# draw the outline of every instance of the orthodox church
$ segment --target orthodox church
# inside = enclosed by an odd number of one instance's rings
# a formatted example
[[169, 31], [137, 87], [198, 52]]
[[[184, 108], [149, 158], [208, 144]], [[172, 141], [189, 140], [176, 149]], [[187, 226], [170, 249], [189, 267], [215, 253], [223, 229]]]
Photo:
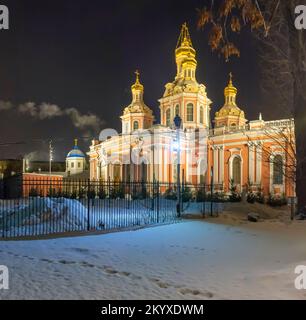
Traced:
[[81, 150], [78, 145], [78, 141], [76, 138], [74, 141], [74, 146], [72, 150], [67, 154], [66, 159], [66, 170], [65, 175], [68, 177], [74, 176], [81, 177], [80, 175], [85, 172], [86, 168], [86, 159], [85, 155]]
[[[290, 175], [290, 154], [292, 147], [288, 142], [293, 134], [294, 123], [292, 119], [264, 121], [260, 115], [258, 120], [248, 121], [243, 110], [238, 105], [236, 100], [238, 91], [233, 82], [232, 74], [230, 74], [228, 84], [224, 90], [224, 104], [211, 120], [211, 101], [208, 97], [205, 85], [198, 83], [196, 77], [197, 59], [187, 25], [183, 24], [175, 51], [177, 70], [174, 80], [166, 84], [163, 96], [159, 99], [161, 124], [156, 124], [152, 109], [144, 103], [144, 87], [140, 80], [140, 74], [136, 71], [136, 80], [131, 88], [132, 102], [124, 108], [121, 118], [122, 126], [122, 134], [102, 131], [98, 140], [93, 140], [88, 153], [90, 162], [90, 180], [131, 181], [156, 181], [170, 183], [176, 183], [179, 174], [180, 182], [192, 184], [214, 184], [214, 190], [228, 193], [233, 186], [241, 191], [245, 188], [262, 191], [265, 195], [271, 194], [294, 196], [294, 183]], [[179, 125], [174, 125], [174, 118], [180, 118]]]

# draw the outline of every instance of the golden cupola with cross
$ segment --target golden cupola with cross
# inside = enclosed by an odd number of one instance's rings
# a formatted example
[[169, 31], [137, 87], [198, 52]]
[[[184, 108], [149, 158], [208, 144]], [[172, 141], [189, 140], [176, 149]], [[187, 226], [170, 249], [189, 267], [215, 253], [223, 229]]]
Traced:
[[176, 115], [179, 115], [182, 119], [182, 124], [183, 128], [208, 128], [210, 122], [209, 115], [211, 102], [207, 95], [205, 85], [197, 82], [196, 76], [197, 66], [196, 51], [194, 48], [186, 22], [182, 26], [175, 50], [176, 74], [173, 82], [170, 82], [165, 85], [165, 90], [162, 98], [160, 100], [159, 98], [161, 115], [161, 124], [168, 127], [173, 126], [173, 120]]
[[196, 51], [193, 46], [187, 25], [185, 22], [182, 26], [181, 32], [176, 46], [175, 55], [177, 67], [177, 71], [176, 80], [182, 79], [191, 80], [195, 80], [195, 75], [197, 64], [196, 55]]
[[135, 73], [136, 77], [136, 81], [131, 87], [132, 98], [132, 102], [125, 108], [122, 117], [121, 115], [122, 127], [122, 131], [124, 134], [129, 133], [136, 130], [141, 130], [150, 128], [153, 124], [154, 118], [152, 110], [144, 103], [144, 87], [140, 81], [140, 74], [138, 70]]
[[233, 77], [231, 72], [229, 78], [229, 82], [227, 86], [224, 90], [225, 102], [223, 106], [215, 115], [215, 127], [226, 127], [230, 129], [236, 129], [245, 125], [247, 121], [245, 118], [245, 114], [243, 110], [242, 110], [237, 106], [236, 99], [238, 91], [236, 87], [233, 84]]

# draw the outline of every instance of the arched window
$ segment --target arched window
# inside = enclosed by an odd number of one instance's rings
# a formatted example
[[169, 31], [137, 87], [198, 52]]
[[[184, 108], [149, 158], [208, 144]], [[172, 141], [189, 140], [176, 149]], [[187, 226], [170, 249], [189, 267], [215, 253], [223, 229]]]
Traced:
[[232, 165], [232, 177], [234, 184], [239, 185], [241, 184], [241, 158], [236, 156], [233, 160]]
[[274, 157], [273, 164], [273, 184], [279, 184], [279, 185], [283, 184], [283, 159], [281, 155], [277, 155]]
[[204, 111], [203, 106], [200, 106], [200, 123], [203, 124], [204, 122]]
[[194, 107], [192, 103], [188, 103], [190, 104], [187, 104], [187, 121], [191, 121], [189, 122], [193, 121], [194, 117]]
[[177, 104], [175, 107], [175, 115], [180, 115], [180, 106]]
[[170, 126], [171, 122], [171, 111], [169, 107], [166, 111], [166, 126]]
[[134, 121], [133, 124], [133, 130], [138, 130], [139, 128], [139, 122], [138, 121]]

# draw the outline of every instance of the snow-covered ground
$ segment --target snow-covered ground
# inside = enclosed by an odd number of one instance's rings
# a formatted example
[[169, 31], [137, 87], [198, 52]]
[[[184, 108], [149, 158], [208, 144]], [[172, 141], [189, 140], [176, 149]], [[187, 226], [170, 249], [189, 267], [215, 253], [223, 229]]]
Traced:
[[302, 222], [289, 223], [264, 221], [256, 223], [241, 222], [234, 224], [228, 224], [221, 219], [212, 218], [204, 220], [190, 220], [170, 225], [149, 228], [136, 231], [81, 237], [33, 241], [0, 242], [0, 265], [8, 265], [10, 272], [10, 287], [8, 291], [0, 290], [0, 299], [176, 299], [292, 299], [306, 299], [306, 290], [297, 291], [294, 287], [294, 269], [297, 264], [306, 264], [306, 224]]

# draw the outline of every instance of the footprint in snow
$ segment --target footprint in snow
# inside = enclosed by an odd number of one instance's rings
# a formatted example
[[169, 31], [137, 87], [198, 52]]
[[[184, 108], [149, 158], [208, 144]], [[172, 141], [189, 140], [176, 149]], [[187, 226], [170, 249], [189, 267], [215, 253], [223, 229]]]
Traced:
[[195, 289], [183, 288], [184, 289], [180, 289], [179, 292], [180, 293], [183, 295], [188, 295], [188, 294], [196, 296], [200, 295], [204, 296], [208, 298], [212, 298], [213, 296], [214, 295], [210, 292], [204, 292], [204, 293], [199, 290]]

